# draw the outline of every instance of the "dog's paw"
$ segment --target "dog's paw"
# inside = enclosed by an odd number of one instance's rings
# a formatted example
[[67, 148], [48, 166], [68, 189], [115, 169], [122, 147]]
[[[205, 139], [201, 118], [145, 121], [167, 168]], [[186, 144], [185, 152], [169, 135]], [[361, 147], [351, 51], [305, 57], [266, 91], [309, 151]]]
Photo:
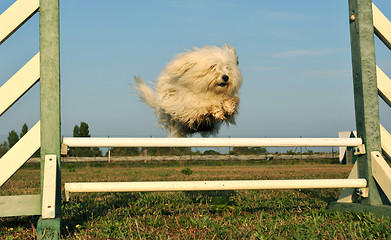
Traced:
[[235, 97], [227, 99], [222, 102], [222, 107], [224, 111], [227, 115], [231, 115], [234, 114], [237, 109], [237, 107], [239, 103], [239, 99], [238, 97]]
[[224, 110], [219, 106], [215, 105], [210, 107], [209, 112], [216, 120], [220, 121], [224, 121], [226, 119]]

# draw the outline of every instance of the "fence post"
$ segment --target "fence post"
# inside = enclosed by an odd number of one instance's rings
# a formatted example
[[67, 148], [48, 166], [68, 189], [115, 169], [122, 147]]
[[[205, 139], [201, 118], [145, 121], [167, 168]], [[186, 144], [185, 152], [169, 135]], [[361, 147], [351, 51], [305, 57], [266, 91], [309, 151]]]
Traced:
[[61, 134], [60, 125], [60, 61], [59, 53], [60, 49], [59, 44], [59, 0], [40, 0], [40, 70], [41, 118], [41, 197], [43, 191], [45, 159], [45, 155], [56, 155], [57, 165], [55, 169], [57, 172], [56, 186], [53, 194], [55, 194], [55, 214], [54, 218], [40, 218], [37, 227], [38, 235], [38, 239], [60, 239], [61, 217], [61, 178], [60, 165], [61, 161], [60, 156]]
[[[339, 202], [330, 204], [330, 208], [338, 210], [359, 212], [364, 211], [369, 211], [378, 216], [391, 216], [391, 207], [387, 205], [388, 200], [383, 191], [376, 182], [373, 176], [371, 154], [373, 152], [381, 152], [381, 143], [378, 96], [374, 39], [374, 30], [372, 8], [372, 0], [349, 0], [349, 9], [350, 31], [352, 63], [356, 126], [357, 130], [357, 137], [362, 139], [365, 149], [365, 153], [358, 155], [357, 162], [357, 172], [358, 178], [365, 178], [367, 181], [368, 195], [359, 200], [359, 204]], [[356, 197], [356, 192], [352, 194]]]
[[371, 155], [371, 151], [381, 151], [379, 112], [377, 81], [376, 76], [376, 65], [374, 39], [374, 32], [372, 10], [372, 0], [349, 0], [350, 31], [354, 92], [355, 112], [357, 133], [357, 137], [362, 138], [366, 149], [366, 153], [362, 155], [358, 156], [358, 171], [359, 177], [366, 178], [368, 182], [369, 192], [368, 198], [363, 199], [361, 203], [368, 205], [382, 205], [380, 195], [374, 179], [372, 176]]

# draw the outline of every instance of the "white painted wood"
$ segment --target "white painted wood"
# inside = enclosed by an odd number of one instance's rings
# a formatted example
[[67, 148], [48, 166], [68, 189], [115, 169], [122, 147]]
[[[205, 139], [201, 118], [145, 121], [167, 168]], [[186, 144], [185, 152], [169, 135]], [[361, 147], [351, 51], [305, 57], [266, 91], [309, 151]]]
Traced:
[[379, 185], [389, 200], [391, 200], [391, 169], [387, 162], [384, 159], [381, 153], [377, 151], [373, 151], [375, 152], [371, 152], [372, 172], [372, 174], [376, 181]]
[[39, 0], [18, 0], [13, 4], [5, 11], [0, 15], [0, 44], [1, 44], [29, 19], [38, 11], [39, 7]]
[[377, 85], [379, 94], [384, 101], [391, 107], [391, 79], [389, 79], [387, 75], [377, 66], [376, 67], [377, 81]]
[[73, 183], [65, 183], [65, 191], [68, 197], [70, 192], [138, 192], [161, 191], [193, 191], [216, 190], [250, 190], [273, 189], [306, 189], [329, 188], [353, 188], [366, 187], [368, 182], [364, 179], [306, 179], [304, 180], [245, 180], [223, 181], [179, 181], [157, 182], [95, 182]]
[[381, 144], [382, 149], [384, 154], [391, 160], [391, 135], [381, 124], [380, 126]]
[[[340, 131], [339, 134], [339, 138], [350, 138], [352, 132], [353, 132], [354, 136], [357, 137], [357, 133], [356, 131]], [[347, 148], [346, 146], [342, 146], [340, 147], [339, 148], [339, 161], [342, 162], [346, 152]]]
[[40, 75], [40, 54], [38, 53], [27, 63], [16, 73], [6, 82], [0, 87], [0, 116], [10, 107], [26, 92], [37, 82], [39, 81]]
[[316, 147], [341, 146], [350, 146], [355, 147], [362, 144], [362, 139], [358, 138], [82, 138], [76, 137], [78, 138], [63, 138], [63, 143], [70, 147], [175, 147], [246, 147], [250, 146], [257, 147], [293, 147], [297, 146]]
[[[350, 203], [355, 202], [356, 198], [355, 189], [353, 188], [344, 188], [341, 193], [338, 200], [336, 201], [339, 202]], [[358, 168], [357, 163], [356, 161], [348, 177], [348, 179], [358, 179]]]
[[[347, 147], [339, 147], [339, 160], [341, 163], [346, 152]], [[340, 131], [339, 134], [339, 138], [348, 138], [350, 135], [351, 131]]]
[[55, 218], [55, 207], [56, 187], [56, 182], [57, 176], [56, 178], [57, 168], [57, 159], [56, 155], [45, 155], [44, 178], [43, 186], [42, 201], [42, 218], [45, 219], [51, 218]]
[[375, 33], [383, 42], [391, 51], [391, 23], [377, 7], [373, 4], [372, 5], [373, 21], [375, 32]]
[[38, 122], [1, 158], [0, 159], [0, 188], [29, 158], [40, 148], [40, 122]]

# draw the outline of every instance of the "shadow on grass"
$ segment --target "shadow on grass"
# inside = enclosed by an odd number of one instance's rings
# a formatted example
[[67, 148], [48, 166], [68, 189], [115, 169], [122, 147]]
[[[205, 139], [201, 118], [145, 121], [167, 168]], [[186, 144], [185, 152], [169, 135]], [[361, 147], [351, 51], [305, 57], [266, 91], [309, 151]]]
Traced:
[[[336, 191], [324, 190], [295, 190], [285, 192], [275, 191], [264, 193], [257, 191], [251, 191], [244, 193], [241, 197], [237, 191], [193, 191], [178, 193], [102, 193], [75, 194], [69, 203], [65, 203], [62, 207], [63, 217], [63, 233], [69, 236], [73, 235], [78, 230], [78, 226], [88, 225], [88, 222], [97, 221], [104, 221], [110, 219], [142, 218], [146, 215], [153, 216], [168, 216], [177, 215], [184, 216], [195, 211], [212, 214], [220, 214], [224, 212], [245, 213], [253, 214], [259, 212], [267, 212], [271, 214], [276, 214], [282, 210], [290, 212], [302, 211], [299, 209], [313, 209], [321, 208], [336, 199]], [[26, 227], [31, 227], [31, 223], [27, 221]]]
[[[37, 223], [40, 217], [41, 216], [20, 216], [16, 217], [8, 217], [0, 218], [0, 227], [1, 231], [0, 232], [4, 231], [7, 232], [7, 230], [12, 229], [24, 229], [27, 231], [31, 230], [32, 236], [35, 231], [35, 230], [37, 226]], [[7, 229], [3, 229], [4, 226]]]
[[63, 214], [63, 232], [68, 235], [72, 235], [77, 230], [77, 226], [82, 225], [91, 221], [95, 221], [101, 219], [107, 219], [111, 217], [120, 218], [130, 217], [135, 218], [143, 217], [145, 215], [159, 215], [163, 216], [182, 215], [193, 211], [201, 206], [204, 210], [212, 213], [228, 211], [237, 204], [230, 198], [236, 195], [236, 191], [194, 191], [196, 192], [168, 193], [125, 193], [89, 194], [82, 194], [74, 195], [73, 199], [68, 203], [63, 204], [62, 210]]
[[338, 197], [338, 190], [323, 190], [325, 189], [319, 190], [321, 189], [315, 190], [304, 189], [300, 191], [307, 195], [309, 199], [314, 199], [318, 202], [324, 202], [328, 204], [329, 204], [332, 202], [333, 202], [337, 201]]
[[81, 196], [74, 196], [69, 202], [65, 202], [62, 206], [62, 210], [63, 216], [62, 222], [63, 232], [67, 234], [72, 234], [76, 230], [76, 226], [92, 220], [106, 216], [111, 210], [121, 208], [128, 209], [131, 204], [137, 200], [137, 195], [130, 193], [124, 193], [120, 194], [113, 193], [109, 194], [84, 194]]

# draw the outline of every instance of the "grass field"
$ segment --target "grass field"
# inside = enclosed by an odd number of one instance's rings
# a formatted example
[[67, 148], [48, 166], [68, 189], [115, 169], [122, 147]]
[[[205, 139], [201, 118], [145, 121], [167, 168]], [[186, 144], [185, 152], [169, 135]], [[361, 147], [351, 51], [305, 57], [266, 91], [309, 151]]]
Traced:
[[[328, 210], [327, 205], [338, 198], [341, 189], [321, 189], [319, 190], [274, 190], [185, 192], [147, 193], [127, 193], [71, 194], [71, 201], [62, 205], [63, 219], [62, 238], [67, 239], [391, 239], [391, 223], [389, 219], [379, 219], [370, 214], [342, 213]], [[62, 169], [62, 182], [93, 181], [148, 181], [171, 180], [275, 179], [332, 178], [346, 178], [351, 167], [328, 163], [312, 163], [292, 164], [248, 162], [212, 163], [205, 162], [191, 163], [168, 162], [164, 163], [119, 163], [63, 164]], [[39, 193], [39, 165], [27, 165], [0, 189], [0, 195]], [[0, 239], [35, 239], [37, 217], [13, 217], [11, 218], [0, 218]]]

